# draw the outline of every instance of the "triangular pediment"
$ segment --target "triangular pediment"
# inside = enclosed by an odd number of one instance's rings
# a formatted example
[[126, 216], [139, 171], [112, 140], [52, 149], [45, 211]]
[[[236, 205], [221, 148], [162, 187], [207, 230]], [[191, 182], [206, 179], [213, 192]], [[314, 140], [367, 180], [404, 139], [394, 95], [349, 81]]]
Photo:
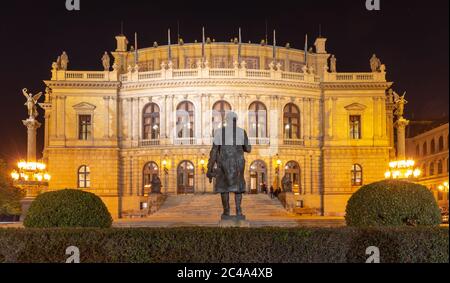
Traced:
[[359, 103], [354, 103], [352, 104], [351, 104], [345, 107], [346, 110], [351, 111], [362, 111], [366, 109], [368, 107], [364, 105]]
[[96, 109], [96, 106], [92, 104], [86, 102], [82, 102], [82, 103], [77, 104], [73, 106], [74, 109], [80, 111], [92, 111]]

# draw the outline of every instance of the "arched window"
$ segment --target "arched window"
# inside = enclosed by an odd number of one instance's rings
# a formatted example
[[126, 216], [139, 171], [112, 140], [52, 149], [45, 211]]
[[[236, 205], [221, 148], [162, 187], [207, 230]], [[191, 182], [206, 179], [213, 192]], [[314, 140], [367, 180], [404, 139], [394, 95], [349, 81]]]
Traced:
[[257, 101], [251, 104], [249, 108], [249, 136], [255, 138], [266, 138], [267, 136], [267, 109], [265, 105], [261, 102]]
[[363, 182], [363, 173], [361, 165], [357, 164], [353, 164], [352, 166], [351, 175], [351, 180], [352, 186], [362, 186]]
[[194, 138], [194, 128], [195, 122], [194, 109], [194, 104], [188, 101], [184, 101], [179, 104], [177, 108], [176, 117], [176, 121], [177, 138]]
[[143, 139], [146, 140], [150, 140], [159, 139], [160, 137], [160, 110], [158, 105], [154, 103], [149, 103], [149, 104], [145, 106], [143, 113]]
[[301, 173], [299, 164], [295, 161], [290, 161], [286, 164], [285, 169], [285, 174], [289, 175], [290, 179], [292, 182], [292, 187], [294, 192], [296, 192], [300, 193], [301, 191], [300, 187], [301, 177]]
[[427, 176], [427, 172], [428, 174], [427, 170], [427, 166], [425, 162], [422, 167], [422, 175], [423, 177]]
[[440, 160], [438, 161], [437, 170], [437, 174], [442, 174], [443, 172], [443, 164], [442, 160]]
[[78, 188], [90, 188], [91, 184], [90, 173], [90, 169], [88, 166], [84, 165], [83, 165], [79, 167], [78, 172]]
[[427, 142], [424, 142], [423, 147], [423, 151], [422, 149], [423, 156], [427, 155], [428, 153], [428, 147]]
[[436, 149], [434, 137], [431, 141], [430, 148], [430, 153], [433, 154], [436, 152]]
[[149, 162], [144, 166], [143, 173], [143, 188], [142, 195], [145, 195], [145, 192], [150, 192], [152, 180], [156, 177], [159, 177], [159, 169], [158, 165], [154, 162]]
[[433, 176], [434, 174], [434, 162], [431, 162], [429, 166], [429, 176]]
[[226, 114], [232, 110], [231, 105], [227, 102], [222, 100], [217, 102], [213, 105], [212, 114], [212, 126], [213, 130], [212, 134], [214, 137], [214, 134], [215, 130], [219, 129], [224, 125], [225, 121]]
[[438, 147], [439, 145], [439, 151], [443, 151], [444, 149], [444, 140], [443, 136], [440, 136], [439, 138], [439, 142]]
[[300, 113], [299, 109], [295, 104], [291, 103], [287, 104], [284, 110], [283, 118], [284, 130], [284, 138], [287, 139], [300, 139]]
[[416, 145], [416, 157], [419, 157], [420, 155], [420, 146], [418, 145]]

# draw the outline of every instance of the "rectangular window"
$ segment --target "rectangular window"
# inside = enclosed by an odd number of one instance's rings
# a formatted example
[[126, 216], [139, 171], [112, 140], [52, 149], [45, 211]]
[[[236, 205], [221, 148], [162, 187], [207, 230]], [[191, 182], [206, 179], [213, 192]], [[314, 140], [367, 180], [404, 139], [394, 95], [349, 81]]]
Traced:
[[91, 115], [79, 115], [79, 140], [88, 140], [91, 138], [92, 122]]
[[360, 139], [362, 138], [361, 131], [361, 116], [359, 115], [350, 115], [350, 138], [353, 139]]

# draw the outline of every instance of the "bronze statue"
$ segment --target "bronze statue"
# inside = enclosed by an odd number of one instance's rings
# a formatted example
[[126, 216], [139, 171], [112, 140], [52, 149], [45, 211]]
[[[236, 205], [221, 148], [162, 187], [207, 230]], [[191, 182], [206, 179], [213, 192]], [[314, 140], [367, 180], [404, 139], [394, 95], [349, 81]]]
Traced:
[[151, 185], [151, 193], [160, 194], [161, 192], [161, 181], [159, 177], [160, 176], [155, 176], [152, 178]]
[[285, 174], [281, 181], [282, 185], [282, 188], [284, 192], [292, 192], [292, 184], [293, 184], [289, 175], [290, 174]]
[[393, 93], [394, 97], [394, 101], [396, 109], [395, 113], [394, 114], [400, 117], [402, 117], [404, 114], [404, 106], [409, 102], [405, 99], [406, 93], [405, 91], [402, 96], [398, 95], [395, 91]]
[[33, 96], [30, 92], [29, 94], [28, 91], [25, 87], [22, 91], [24, 96], [26, 97], [27, 101], [24, 105], [27, 107], [28, 111], [29, 119], [35, 119], [38, 115], [38, 113], [36, 105], [39, 99], [42, 95], [42, 92], [39, 93]]
[[251, 153], [251, 146], [249, 143], [247, 134], [245, 130], [237, 127], [237, 116], [233, 111], [226, 114], [226, 121], [221, 131], [216, 131], [214, 138], [213, 146], [210, 153], [210, 158], [208, 162], [208, 167], [207, 176], [210, 182], [215, 178], [215, 183], [214, 192], [221, 194], [223, 209], [222, 220], [230, 216], [230, 212], [229, 195], [231, 192], [235, 194], [236, 210], [236, 217], [245, 218], [241, 210], [242, 195], [246, 190], [246, 185], [244, 177], [245, 163], [244, 152]]

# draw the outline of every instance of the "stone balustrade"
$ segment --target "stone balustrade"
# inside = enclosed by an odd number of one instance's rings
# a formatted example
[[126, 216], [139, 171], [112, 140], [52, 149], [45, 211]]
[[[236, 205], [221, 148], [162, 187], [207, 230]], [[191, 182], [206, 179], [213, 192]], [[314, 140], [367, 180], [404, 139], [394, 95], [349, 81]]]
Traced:
[[125, 83], [167, 80], [204, 79], [242, 79], [287, 81], [311, 83], [318, 83], [322, 82], [329, 83], [349, 83], [386, 82], [386, 72], [352, 73], [333, 73], [325, 72], [323, 78], [314, 74], [304, 73], [288, 72], [274, 69], [268, 70], [239, 68], [223, 69], [214, 69], [207, 67], [202, 68], [190, 69], [180, 69], [164, 68], [160, 70], [143, 72], [134, 71], [130, 68], [129, 72], [120, 75], [117, 71], [74, 71], [52, 70], [52, 80], [59, 81], [120, 81]]

